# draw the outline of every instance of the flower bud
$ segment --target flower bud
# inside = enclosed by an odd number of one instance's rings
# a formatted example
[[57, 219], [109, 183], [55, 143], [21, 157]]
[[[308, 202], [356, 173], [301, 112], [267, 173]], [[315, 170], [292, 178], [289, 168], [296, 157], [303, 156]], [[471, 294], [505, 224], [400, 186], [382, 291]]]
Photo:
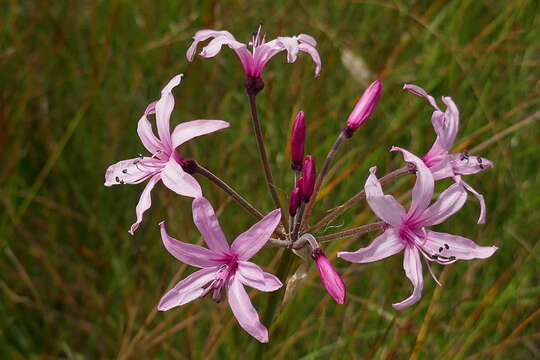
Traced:
[[297, 115], [293, 125], [290, 141], [290, 146], [292, 162], [291, 166], [294, 170], [298, 171], [302, 171], [302, 164], [304, 156], [304, 146], [306, 131], [304, 117], [304, 112], [300, 111]]
[[289, 213], [291, 217], [295, 216], [298, 208], [299, 208], [301, 201], [302, 196], [300, 187], [295, 187], [291, 193], [290, 195], [289, 204]]
[[351, 137], [354, 132], [366, 121], [369, 116], [373, 113], [374, 109], [378, 102], [382, 91], [382, 81], [376, 80], [366, 89], [362, 96], [357, 103], [348, 118], [346, 124], [345, 133], [347, 137]]
[[302, 190], [302, 195], [304, 202], [308, 202], [314, 190], [315, 180], [316, 176], [316, 172], [315, 163], [312, 156], [309, 155], [305, 157], [302, 172], [303, 170]]
[[346, 288], [344, 283], [340, 276], [334, 268], [326, 256], [321, 248], [317, 248], [312, 251], [312, 257], [315, 261], [322, 281], [325, 288], [330, 296], [339, 304], [344, 304], [346, 295]]

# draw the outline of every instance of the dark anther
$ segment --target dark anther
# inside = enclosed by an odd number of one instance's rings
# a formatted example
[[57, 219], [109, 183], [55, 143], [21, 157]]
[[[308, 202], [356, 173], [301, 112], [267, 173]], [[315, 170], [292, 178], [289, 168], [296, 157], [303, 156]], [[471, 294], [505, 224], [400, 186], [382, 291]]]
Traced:
[[442, 252], [443, 251], [443, 247], [440, 247], [439, 250], [439, 252]]
[[142, 160], [143, 159], [143, 155], [141, 154], [139, 154], [138, 157]]
[[468, 153], [469, 152], [465, 151], [462, 153], [461, 160], [461, 161], [466, 160], [470, 159], [469, 158]]
[[433, 254], [431, 255], [432, 259], [437, 260], [438, 259], [438, 255], [437, 254]]
[[484, 166], [482, 162], [482, 158], [481, 157], [477, 157], [477, 161], [480, 168], [480, 169], [484, 169]]
[[409, 162], [410, 163], [407, 163], [408, 168], [408, 172], [412, 174], [415, 174], [417, 170], [415, 165], [414, 164]]
[[120, 184], [124, 184], [125, 183], [124, 180], [120, 180]]
[[252, 96], [256, 96], [264, 87], [264, 82], [261, 77], [257, 76], [258, 77], [249, 76], [247, 77], [246, 77], [244, 85], [247, 93]]
[[127, 169], [123, 169], [122, 172], [122, 173], [127, 174]]
[[120, 183], [120, 179], [117, 175], [115, 179], [116, 181], [116, 182]]
[[454, 256], [450, 256], [449, 259], [451, 261], [456, 260], [456, 257]]
[[446, 249], [449, 249], [449, 245], [445, 243], [444, 246]]
[[197, 169], [198, 166], [195, 160], [194, 159], [184, 158], [181, 165], [183, 169], [183, 170], [189, 174], [194, 174]]

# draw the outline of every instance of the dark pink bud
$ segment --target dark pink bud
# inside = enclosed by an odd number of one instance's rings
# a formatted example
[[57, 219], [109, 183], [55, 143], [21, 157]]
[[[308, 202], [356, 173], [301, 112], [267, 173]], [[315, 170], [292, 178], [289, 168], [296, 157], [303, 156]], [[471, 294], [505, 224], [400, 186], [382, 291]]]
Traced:
[[291, 193], [289, 201], [289, 212], [290, 216], [295, 216], [298, 209], [300, 205], [302, 196], [300, 187], [295, 187]]
[[376, 80], [366, 89], [362, 96], [357, 103], [348, 118], [346, 124], [345, 132], [348, 137], [351, 137], [354, 132], [366, 121], [369, 116], [373, 113], [374, 109], [378, 102], [382, 91], [382, 81]]
[[312, 156], [309, 155], [305, 157], [302, 172], [302, 196], [305, 202], [308, 202], [314, 190], [315, 180], [316, 176], [316, 172], [315, 163]]
[[290, 146], [292, 162], [291, 166], [294, 170], [301, 171], [304, 154], [304, 145], [306, 132], [304, 116], [304, 112], [300, 111], [297, 115], [293, 125], [290, 141]]
[[320, 248], [317, 248], [312, 251], [312, 257], [315, 261], [322, 281], [325, 288], [330, 296], [339, 304], [344, 304], [346, 295], [346, 288], [344, 283], [340, 276], [337, 272], [333, 267], [331, 263]]

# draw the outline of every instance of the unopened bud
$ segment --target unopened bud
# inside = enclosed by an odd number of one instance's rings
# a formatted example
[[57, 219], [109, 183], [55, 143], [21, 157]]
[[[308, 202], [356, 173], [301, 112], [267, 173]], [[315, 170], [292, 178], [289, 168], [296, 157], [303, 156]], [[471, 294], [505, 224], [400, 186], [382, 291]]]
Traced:
[[346, 295], [346, 287], [343, 281], [340, 276], [334, 268], [331, 263], [325, 255], [322, 249], [317, 248], [312, 251], [312, 257], [316, 263], [321, 279], [325, 288], [330, 296], [339, 304], [344, 304]]
[[303, 166], [302, 187], [302, 196], [305, 202], [308, 202], [312, 194], [313, 194], [316, 176], [316, 172], [315, 163], [312, 156], [310, 155], [305, 157]]
[[302, 171], [302, 163], [304, 155], [304, 145], [306, 132], [304, 116], [304, 112], [300, 111], [297, 115], [293, 125], [290, 141], [290, 146], [292, 162], [291, 166], [294, 170], [298, 171]]
[[366, 121], [369, 116], [373, 113], [374, 109], [378, 102], [382, 91], [382, 81], [376, 80], [365, 90], [362, 96], [357, 103], [348, 118], [346, 124], [345, 133], [347, 137], [351, 137], [354, 132]]
[[301, 188], [295, 187], [291, 193], [289, 201], [289, 213], [291, 217], [295, 216], [298, 209], [300, 205], [302, 196], [301, 192]]

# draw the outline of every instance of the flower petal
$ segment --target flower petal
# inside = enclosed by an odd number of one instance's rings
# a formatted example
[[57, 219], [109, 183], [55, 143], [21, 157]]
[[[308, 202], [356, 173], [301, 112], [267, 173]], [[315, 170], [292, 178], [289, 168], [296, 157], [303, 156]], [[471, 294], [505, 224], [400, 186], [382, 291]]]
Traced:
[[255, 263], [247, 261], [238, 261], [238, 272], [245, 278], [254, 281], [259, 282], [263, 282], [264, 280], [263, 270], [257, 265]]
[[208, 267], [218, 266], [223, 264], [223, 260], [220, 259], [220, 255], [213, 251], [197, 245], [182, 242], [169, 236], [166, 230], [164, 220], [159, 224], [160, 228], [162, 241], [167, 251], [177, 259], [182, 262], [189, 265], [201, 268]]
[[280, 209], [276, 209], [271, 212], [245, 232], [241, 234], [236, 238], [231, 246], [231, 250], [236, 254], [237, 254], [240, 260], [248, 260], [260, 250], [266, 243], [276, 228], [280, 221], [281, 215]]
[[482, 195], [473, 188], [467, 183], [465, 181], [461, 180], [461, 177], [457, 176], [456, 179], [458, 181], [463, 185], [466, 190], [470, 192], [476, 197], [480, 204], [480, 213], [479, 218], [477, 222], [479, 224], [484, 224], [486, 220], [486, 212], [487, 214], [486, 206], [484, 198], [484, 196]]
[[438, 111], [442, 113], [439, 108], [434, 98], [430, 95], [422, 88], [416, 85], [412, 84], [405, 84], [403, 88], [403, 89], [408, 91], [418, 96], [423, 97]]
[[242, 284], [235, 275], [228, 289], [228, 299], [230, 307], [240, 326], [252, 336], [262, 343], [268, 343], [268, 331], [265, 326], [261, 323], [257, 312], [253, 306]]
[[193, 176], [185, 172], [179, 164], [172, 158], [167, 163], [161, 174], [163, 182], [168, 188], [180, 195], [197, 198], [202, 196], [202, 191], [200, 186]]
[[467, 198], [467, 194], [463, 186], [459, 183], [455, 183], [442, 192], [437, 201], [424, 211], [417, 223], [419, 226], [426, 227], [439, 224], [458, 211], [464, 204]]
[[[113, 185], [124, 184], [137, 184], [142, 182], [159, 172], [162, 168], [160, 161], [147, 157], [141, 158], [136, 158], [120, 161], [108, 167], [105, 174], [105, 186], [109, 187]], [[148, 167], [144, 164], [150, 165]]]
[[218, 253], [229, 253], [230, 248], [216, 216], [214, 210], [208, 200], [202, 196], [193, 201], [192, 206], [193, 220], [198, 229], [209, 248]]
[[475, 174], [483, 171], [492, 167], [493, 167], [493, 163], [489, 160], [485, 158], [476, 156], [470, 156], [463, 153], [457, 154], [450, 154], [450, 163], [452, 167], [455, 174], [460, 175], [466, 175]]
[[484, 259], [490, 257], [498, 248], [495, 246], [480, 246], [470, 239], [456, 235], [426, 230], [426, 240], [423, 246], [431, 254], [441, 255], [447, 258], [453, 257], [457, 260]]
[[162, 146], [158, 138], [154, 135], [150, 121], [147, 119], [147, 115], [155, 113], [155, 102], [151, 102], [147, 107], [143, 115], [139, 120], [137, 128], [137, 132], [141, 141], [145, 147], [150, 153], [154, 154], [163, 147]]
[[316, 66], [315, 71], [315, 77], [319, 77], [321, 72], [322, 62], [318, 52], [316, 48], [313, 46], [309, 44], [305, 43], [301, 43], [298, 47], [299, 50], [303, 52], [308, 53], [311, 57]]
[[172, 145], [173, 149], [181, 145], [187, 141], [191, 139], [199, 136], [204, 135], [229, 127], [230, 125], [229, 123], [224, 121], [218, 120], [195, 120], [193, 121], [185, 122], [180, 124], [176, 126], [172, 134]]
[[287, 59], [288, 63], [292, 63], [296, 61], [298, 52], [298, 41], [296, 37], [278, 37], [277, 39], [280, 46], [287, 51]]
[[420, 158], [404, 149], [397, 147], [392, 147], [391, 151], [401, 151], [405, 161], [414, 164], [416, 168], [416, 182], [412, 191], [412, 202], [408, 213], [408, 217], [412, 218], [422, 213], [426, 209], [430, 202], [433, 195], [434, 185], [434, 180], [430, 170], [426, 166], [424, 162]]
[[369, 169], [370, 174], [364, 186], [367, 201], [370, 207], [377, 216], [384, 221], [389, 224], [396, 227], [400, 225], [406, 213], [402, 205], [398, 203], [394, 197], [390, 195], [384, 195], [381, 184], [380, 183], [376, 176], [376, 166]]
[[172, 145], [170, 131], [170, 117], [175, 104], [174, 96], [172, 94], [172, 89], [180, 84], [183, 74], [178, 74], [170, 80], [168, 84], [161, 90], [161, 98], [157, 102], [155, 106], [157, 129], [162, 145], [167, 152], [172, 151]]
[[238, 276], [238, 278], [243, 284], [259, 290], [261, 291], [268, 292], [274, 291], [282, 287], [283, 284], [281, 282], [277, 277], [272, 274], [263, 271], [255, 264], [250, 262], [240, 261], [238, 270], [235, 276]]
[[459, 130], [459, 111], [457, 107], [453, 101], [450, 97], [442, 97], [442, 101], [446, 104], [447, 107], [444, 116], [442, 127], [437, 133], [437, 138], [436, 142], [442, 147], [449, 151], [452, 148]]
[[405, 248], [403, 265], [406, 275], [412, 283], [413, 287], [413, 293], [406, 299], [398, 303], [391, 305], [398, 310], [402, 310], [418, 302], [421, 298], [423, 287], [423, 281], [422, 266], [420, 256], [417, 248], [413, 246]]
[[235, 40], [233, 36], [230, 32], [226, 31], [219, 31], [208, 29], [197, 31], [193, 37], [193, 41], [187, 51], [186, 56], [189, 62], [193, 61], [196, 52], [197, 46], [199, 43], [213, 37], [222, 37]]
[[300, 42], [301, 43], [305, 43], [313, 47], [315, 47], [317, 46], [317, 42], [314, 37], [311, 36], [307, 34], [302, 34], [304, 33], [300, 34], [297, 37]]
[[205, 291], [203, 287], [210, 282], [215, 279], [216, 273], [218, 269], [216, 266], [211, 268], [206, 268], [195, 272], [179, 282], [161, 298], [157, 308], [161, 311], [166, 311], [174, 307], [183, 305], [203, 295]]
[[369, 246], [360, 249], [354, 252], [338, 252], [337, 256], [347, 261], [355, 263], [367, 263], [377, 261], [393, 255], [404, 249], [403, 241], [401, 241], [397, 230], [393, 228], [389, 228], [376, 238], [372, 242]]
[[135, 223], [131, 225], [129, 232], [132, 236], [134, 233], [137, 229], [142, 221], [144, 212], [151, 207], [151, 192], [154, 186], [160, 179], [160, 175], [158, 174], [150, 178], [141, 195], [138, 203], [136, 207], [136, 216], [137, 218]]

